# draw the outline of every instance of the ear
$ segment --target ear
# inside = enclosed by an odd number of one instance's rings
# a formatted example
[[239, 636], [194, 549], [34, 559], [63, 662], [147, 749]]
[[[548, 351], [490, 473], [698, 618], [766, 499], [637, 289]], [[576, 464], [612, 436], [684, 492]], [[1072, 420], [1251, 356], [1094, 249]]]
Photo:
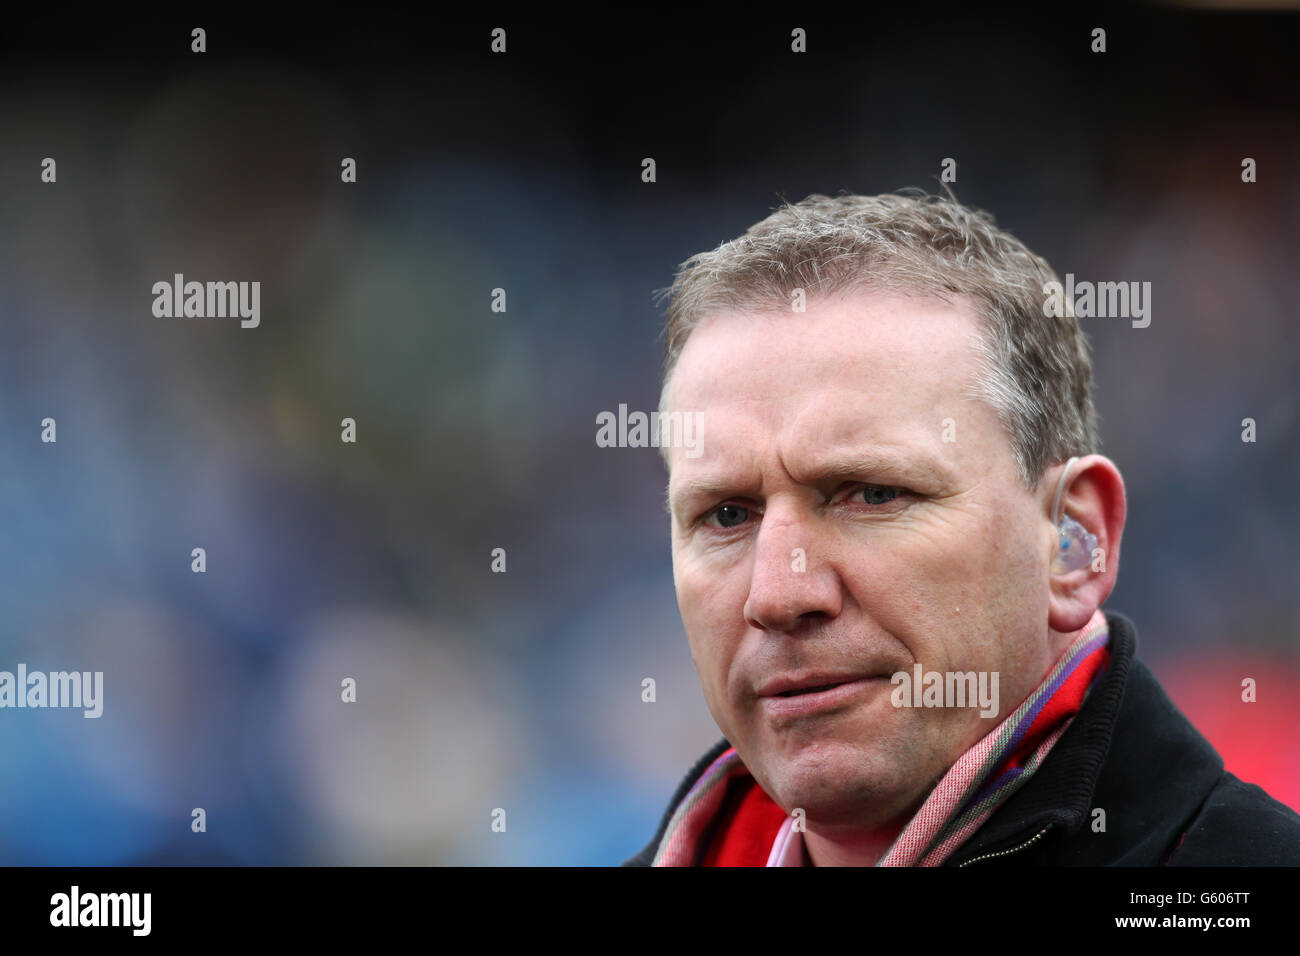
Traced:
[[1114, 462], [1102, 455], [1088, 455], [1075, 462], [1062, 492], [1061, 514], [1071, 516], [1097, 538], [1097, 548], [1086, 567], [1063, 574], [1051, 574], [1051, 563], [1059, 546], [1058, 530], [1052, 524], [1051, 508], [1064, 463], [1048, 470], [1045, 485], [1044, 521], [1051, 539], [1046, 561], [1050, 583], [1048, 625], [1060, 634], [1081, 630], [1113, 591], [1118, 571], [1121, 539], [1126, 517], [1126, 495], [1122, 477]]

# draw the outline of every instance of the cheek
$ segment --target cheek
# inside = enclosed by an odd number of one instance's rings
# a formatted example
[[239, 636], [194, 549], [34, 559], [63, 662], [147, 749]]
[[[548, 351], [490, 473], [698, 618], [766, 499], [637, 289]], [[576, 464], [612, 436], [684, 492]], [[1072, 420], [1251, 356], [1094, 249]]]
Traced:
[[864, 609], [884, 625], [886, 617], [895, 624], [907, 621], [948, 619], [955, 613], [967, 613], [976, 591], [978, 563], [961, 543], [963, 537], [950, 534], [952, 529], [945, 529], [944, 536], [923, 533], [902, 535], [893, 540], [880, 540], [851, 553], [846, 579]]
[[859, 549], [846, 570], [856, 598], [868, 618], [905, 644], [915, 659], [934, 669], [959, 664], [988, 663], [1010, 637], [1006, 629], [1023, 630], [1026, 615], [1033, 613], [1034, 557], [1031, 546], [1023, 545], [1024, 529], [1010, 516], [992, 508], [984, 515], [963, 515], [960, 520], [939, 521], [931, 528], [911, 528], [909, 533], [870, 549]]
[[1018, 656], [1020, 645], [1043, 635], [1046, 624], [1047, 581], [1040, 548], [1041, 538], [1036, 537], [1032, 516], [1019, 513], [1009, 507], [990, 522], [989, 541], [976, 568], [981, 592], [979, 602], [984, 620], [995, 622], [998, 633], [989, 635], [989, 640], [995, 640], [1004, 655]]
[[737, 591], [730, 576], [708, 573], [690, 566], [689, 562], [674, 562], [674, 575], [679, 607], [695, 665], [710, 700], [725, 692], [725, 684], [731, 661], [744, 634], [743, 593]]

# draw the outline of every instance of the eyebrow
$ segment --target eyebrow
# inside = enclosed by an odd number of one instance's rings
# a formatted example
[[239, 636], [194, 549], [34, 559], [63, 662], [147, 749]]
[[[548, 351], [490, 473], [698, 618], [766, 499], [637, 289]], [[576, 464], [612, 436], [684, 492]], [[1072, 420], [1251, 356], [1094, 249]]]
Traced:
[[[888, 453], [866, 451], [849, 453], [831, 452], [808, 469], [813, 478], [803, 484], [822, 484], [836, 479], [883, 474], [902, 482], [925, 480], [950, 482], [954, 474], [940, 459], [925, 455], [910, 460]], [[698, 499], [720, 498], [735, 493], [736, 482], [719, 475], [702, 475], [682, 480], [673, 495], [671, 481], [665, 491], [665, 508], [671, 516], [674, 501], [683, 504]]]

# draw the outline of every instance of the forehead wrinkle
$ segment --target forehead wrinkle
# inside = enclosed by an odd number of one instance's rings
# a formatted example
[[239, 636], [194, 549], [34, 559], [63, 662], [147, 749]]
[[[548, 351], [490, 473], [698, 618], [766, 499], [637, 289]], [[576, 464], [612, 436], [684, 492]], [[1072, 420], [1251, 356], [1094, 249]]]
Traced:
[[713, 472], [681, 479], [674, 492], [670, 479], [668, 494], [668, 505], [671, 514], [673, 502], [683, 505], [687, 502], [699, 499], [710, 499], [739, 494], [748, 488], [761, 489], [761, 481], [756, 484], [753, 478], [733, 479], [719, 472]]
[[[939, 481], [950, 485], [955, 477], [950, 465], [934, 455], [907, 427], [893, 435], [879, 435], [880, 427], [852, 427], [852, 419], [842, 417], [843, 398], [829, 407], [824, 392], [804, 390], [796, 393], [728, 396], [713, 394], [694, 394], [692, 405], [703, 405], [708, 413], [716, 414], [725, 409], [738, 414], [736, 419], [758, 427], [762, 440], [771, 439], [766, 454], [773, 458], [772, 479], [782, 475], [792, 483], [809, 487], [852, 476], [893, 475], [900, 483], [908, 479]], [[680, 478], [675, 489], [672, 474], [665, 492], [665, 505], [671, 516], [675, 501], [683, 509], [688, 501], [760, 492], [770, 479], [753, 453], [765, 451], [742, 442], [739, 448], [744, 477], [734, 477], [726, 461], [703, 473]], [[889, 389], [888, 381], [877, 384], [838, 383], [855, 398], [866, 397], [871, 408]], [[895, 361], [883, 371], [887, 374], [910, 369], [905, 361]], [[889, 413], [877, 425], [891, 431]], [[794, 361], [810, 364], [814, 359], [800, 354]], [[706, 387], [716, 389], [718, 381], [709, 379]], [[958, 401], [971, 401], [963, 395]]]
[[815, 454], [804, 474], [806, 484], [837, 478], [877, 474], [896, 475], [902, 478], [950, 478], [950, 472], [942, 462], [925, 453], [923, 448], [903, 444], [888, 446], [889, 450], [880, 450], [865, 443], [860, 446], [835, 448], [823, 454]]
[[[751, 445], [741, 444], [737, 469], [724, 461], [707, 471], [678, 479], [684, 465], [684, 458], [675, 455], [677, 467], [671, 471], [665, 494], [668, 511], [672, 515], [674, 502], [682, 503], [691, 500], [737, 494], [746, 489], [760, 490], [762, 485], [762, 468], [755, 459]], [[719, 402], [706, 403], [701, 411], [705, 416], [715, 415], [720, 409], [741, 407], [746, 414], [741, 415], [741, 421], [759, 422], [763, 425], [770, 425], [774, 402], [769, 397], [753, 398], [745, 397]], [[778, 419], [783, 421], [780, 404], [775, 407]], [[734, 478], [733, 473], [743, 470], [744, 477]], [[718, 419], [714, 418], [713, 423], [716, 428]], [[751, 412], [751, 408], [758, 408], [757, 412]]]

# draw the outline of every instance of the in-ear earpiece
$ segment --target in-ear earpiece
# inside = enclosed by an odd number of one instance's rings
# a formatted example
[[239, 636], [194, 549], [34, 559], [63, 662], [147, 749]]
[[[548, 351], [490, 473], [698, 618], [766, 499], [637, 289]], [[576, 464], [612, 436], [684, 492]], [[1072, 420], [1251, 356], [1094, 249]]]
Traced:
[[1061, 513], [1061, 499], [1068, 476], [1074, 462], [1078, 460], [1076, 455], [1068, 460], [1060, 478], [1056, 492], [1053, 508], [1053, 514], [1059, 536], [1059, 547], [1052, 564], [1052, 574], [1067, 573], [1087, 566], [1098, 544], [1096, 536], [1088, 532], [1079, 522], [1067, 515]]
[[1055, 574], [1067, 573], [1087, 566], [1097, 545], [1097, 538], [1071, 517], [1067, 516], [1058, 524], [1059, 536], [1059, 549], [1054, 559], [1052, 569]]

